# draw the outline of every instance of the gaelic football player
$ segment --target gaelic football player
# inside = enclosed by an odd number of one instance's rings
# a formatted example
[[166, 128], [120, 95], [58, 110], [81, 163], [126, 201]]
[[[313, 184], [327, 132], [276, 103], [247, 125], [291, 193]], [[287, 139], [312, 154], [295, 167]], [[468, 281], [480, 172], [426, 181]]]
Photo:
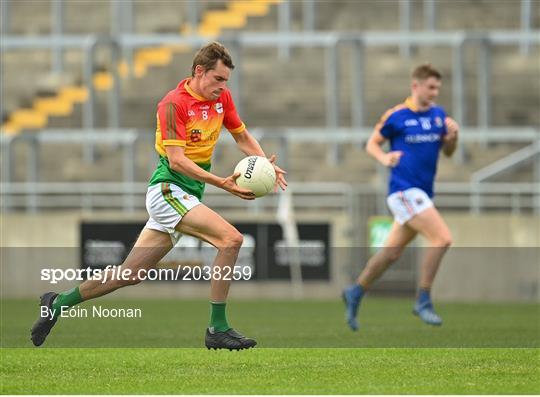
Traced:
[[[419, 234], [426, 238], [430, 246], [426, 250], [421, 264], [417, 298], [413, 311], [427, 324], [442, 325], [442, 320], [434, 309], [430, 295], [432, 285], [443, 256], [452, 242], [451, 234], [445, 222], [433, 203], [433, 188], [439, 154], [441, 149], [446, 156], [451, 156], [456, 148], [458, 129], [457, 123], [447, 116], [443, 108], [435, 104], [441, 85], [441, 74], [428, 63], [417, 67], [412, 74], [411, 96], [402, 103], [387, 111], [377, 124], [367, 144], [366, 150], [372, 157], [385, 166], [391, 168], [387, 203], [394, 217], [394, 222], [383, 248], [371, 257], [354, 285], [342, 291], [346, 309], [346, 320], [351, 330], [357, 330], [359, 326], [357, 318], [358, 310], [363, 296], [388, 267], [399, 258], [406, 246]], [[390, 144], [390, 152], [384, 152], [381, 146], [388, 140]]]
[[[218, 214], [201, 202], [206, 182], [219, 187], [242, 199], [251, 200], [255, 198], [251, 191], [241, 188], [235, 182], [240, 174], [234, 174], [225, 178], [210, 173], [212, 154], [223, 125], [229, 130], [241, 151], [248, 155], [266, 156], [259, 144], [248, 131], [237, 113], [227, 84], [234, 66], [228, 50], [221, 44], [214, 42], [201, 48], [196, 54], [192, 65], [191, 76], [182, 81], [160, 101], [157, 107], [157, 122], [155, 148], [159, 155], [159, 163], [149, 182], [146, 198], [149, 219], [121, 268], [131, 270], [135, 276], [139, 269], [153, 268], [171, 249], [183, 233], [194, 236], [213, 245], [218, 250], [213, 269], [234, 266], [243, 240], [242, 234]], [[142, 280], [134, 276], [128, 280], [109, 278], [104, 283], [100, 280], [88, 280], [71, 290], [59, 293], [50, 292], [41, 296], [41, 306], [47, 307], [55, 315], [38, 318], [31, 331], [31, 339], [36, 346], [42, 345], [58, 318], [61, 309], [73, 306], [81, 302], [102, 296], [122, 287], [137, 284]], [[210, 294], [211, 314], [204, 342], [208, 348], [242, 349], [256, 346], [256, 341], [240, 334], [229, 325], [226, 313], [226, 302], [231, 280], [220, 277], [212, 277]], [[276, 172], [276, 183], [282, 190], [286, 188], [285, 172], [274, 164], [275, 156], [270, 158]]]

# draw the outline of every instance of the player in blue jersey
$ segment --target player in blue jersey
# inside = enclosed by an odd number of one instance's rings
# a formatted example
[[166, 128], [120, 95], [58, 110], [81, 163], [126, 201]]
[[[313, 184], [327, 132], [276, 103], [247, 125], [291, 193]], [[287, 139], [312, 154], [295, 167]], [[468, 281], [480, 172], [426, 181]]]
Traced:
[[[430, 291], [436, 274], [444, 254], [453, 241], [448, 227], [432, 202], [434, 182], [440, 150], [447, 156], [451, 156], [456, 148], [459, 126], [454, 120], [446, 116], [444, 109], [434, 103], [441, 86], [441, 74], [428, 63], [417, 67], [412, 74], [411, 96], [403, 103], [387, 111], [376, 126], [365, 148], [369, 154], [383, 165], [391, 168], [387, 203], [394, 216], [394, 222], [383, 248], [371, 257], [354, 285], [344, 290], [343, 295], [346, 306], [346, 320], [352, 330], [358, 330], [357, 314], [363, 295], [388, 267], [399, 258], [406, 246], [420, 233], [430, 243], [421, 264], [417, 298], [413, 313], [417, 315], [425, 322], [432, 325], [442, 325], [442, 320], [434, 310], [430, 295]], [[390, 144], [390, 152], [384, 152], [381, 146], [388, 140]]]

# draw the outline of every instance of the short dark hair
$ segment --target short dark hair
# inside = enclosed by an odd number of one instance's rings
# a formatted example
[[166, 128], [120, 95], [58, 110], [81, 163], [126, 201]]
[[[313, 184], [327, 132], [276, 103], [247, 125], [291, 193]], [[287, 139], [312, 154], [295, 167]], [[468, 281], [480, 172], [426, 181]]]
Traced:
[[418, 80], [425, 80], [431, 77], [433, 77], [441, 81], [442, 77], [442, 76], [440, 72], [430, 64], [429, 63], [425, 63], [420, 65], [415, 68], [412, 74], [412, 78]]
[[209, 70], [214, 69], [216, 64], [218, 60], [221, 60], [225, 66], [232, 70], [234, 67], [229, 51], [220, 43], [214, 41], [204, 46], [197, 51], [193, 60], [192, 69], [192, 76], [196, 75], [195, 74], [195, 69], [197, 65], [201, 65], [205, 70]]

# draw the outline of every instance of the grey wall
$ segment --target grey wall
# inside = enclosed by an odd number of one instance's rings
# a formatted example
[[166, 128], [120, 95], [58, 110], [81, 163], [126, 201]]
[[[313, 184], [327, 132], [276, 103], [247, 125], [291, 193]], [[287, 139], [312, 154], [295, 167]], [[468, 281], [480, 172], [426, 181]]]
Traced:
[[[435, 299], [471, 301], [540, 301], [540, 218], [531, 216], [447, 214], [443, 214], [453, 234], [454, 244], [446, 256], [433, 289]], [[40, 272], [43, 267], [60, 268], [79, 267], [79, 224], [82, 219], [103, 220], [144, 221], [147, 216], [143, 213], [132, 215], [113, 214], [83, 215], [78, 213], [46, 214], [3, 214], [0, 222], [1, 242], [1, 284], [3, 297], [33, 297], [47, 289], [62, 290], [71, 287], [76, 283], [67, 281], [52, 286], [40, 280]], [[343, 285], [351, 280], [351, 269], [360, 271], [363, 263], [351, 264], [351, 257], [343, 256], [344, 250], [336, 250], [331, 283], [306, 283], [304, 293], [306, 297], [335, 298]], [[208, 285], [185, 283], [179, 286], [175, 283], [144, 283], [136, 287], [127, 288], [117, 292], [118, 296], [195, 297], [205, 297], [208, 293]], [[231, 291], [234, 297], [286, 297], [293, 296], [289, 282], [273, 282], [269, 283], [236, 283]], [[333, 226], [332, 238], [334, 247], [348, 247], [350, 243], [347, 237], [348, 223], [346, 216], [333, 216], [329, 221]], [[247, 215], [238, 213], [225, 216], [231, 220], [245, 221]], [[320, 221], [325, 219], [322, 215], [302, 216], [303, 221]], [[270, 216], [259, 216], [260, 221], [275, 220]], [[249, 215], [249, 220], [254, 221], [253, 216]]]

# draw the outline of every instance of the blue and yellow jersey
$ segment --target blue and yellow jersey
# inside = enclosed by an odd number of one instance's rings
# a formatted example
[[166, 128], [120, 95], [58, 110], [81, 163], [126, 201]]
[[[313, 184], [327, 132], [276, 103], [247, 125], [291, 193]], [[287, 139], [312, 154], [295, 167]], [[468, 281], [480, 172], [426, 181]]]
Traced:
[[446, 133], [445, 119], [446, 113], [442, 107], [434, 105], [426, 111], [420, 112], [415, 108], [411, 98], [407, 98], [405, 102], [385, 112], [375, 127], [382, 135], [390, 141], [390, 150], [404, 152], [398, 165], [391, 169], [389, 184], [389, 194], [414, 187], [422, 189], [430, 198], [434, 196], [433, 188], [437, 167], [438, 158], [442, 143], [442, 138]]
[[179, 83], [176, 89], [169, 92], [159, 103], [157, 109], [157, 122], [155, 148], [160, 157], [160, 162], [149, 183], [151, 185], [164, 182], [175, 184], [187, 192], [201, 199], [204, 189], [204, 183], [178, 173], [170, 168], [165, 147], [170, 146], [179, 146], [184, 147], [185, 156], [204, 169], [210, 172], [212, 155], [223, 125], [232, 133], [239, 133], [245, 131], [245, 126], [238, 115], [229, 90], [224, 90], [218, 99], [209, 101], [195, 93], [188, 85], [190, 77]]

